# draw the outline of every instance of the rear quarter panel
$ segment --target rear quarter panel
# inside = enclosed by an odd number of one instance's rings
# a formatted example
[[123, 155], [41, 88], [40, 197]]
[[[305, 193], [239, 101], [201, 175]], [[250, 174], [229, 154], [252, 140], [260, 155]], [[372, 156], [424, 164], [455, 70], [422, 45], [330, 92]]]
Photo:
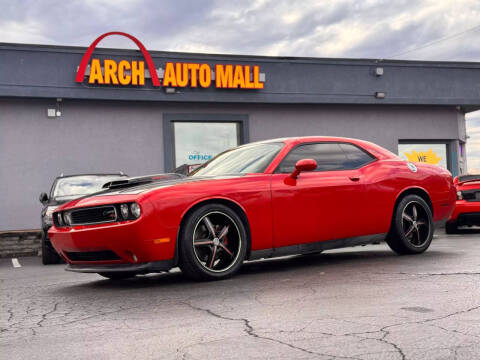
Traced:
[[365, 230], [369, 233], [383, 233], [389, 231], [396, 201], [406, 190], [419, 189], [427, 193], [431, 200], [433, 207], [433, 211], [434, 221], [444, 220], [449, 217], [453, 209], [455, 202], [455, 191], [451, 174], [447, 171], [435, 166], [430, 166], [416, 165], [418, 170], [414, 172], [409, 169], [405, 161], [398, 159], [390, 159], [386, 160], [381, 160], [366, 166], [361, 170], [366, 186], [366, 199], [365, 210], [370, 213], [368, 223]]

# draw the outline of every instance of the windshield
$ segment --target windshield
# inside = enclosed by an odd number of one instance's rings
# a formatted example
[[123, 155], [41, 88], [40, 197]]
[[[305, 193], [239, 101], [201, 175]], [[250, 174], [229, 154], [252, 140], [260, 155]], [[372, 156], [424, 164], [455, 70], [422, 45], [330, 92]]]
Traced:
[[84, 176], [80, 176], [61, 178], [57, 179], [56, 185], [53, 191], [53, 198], [75, 197], [79, 197], [97, 192], [102, 190], [102, 186], [107, 182], [124, 178], [126, 178], [118, 175], [88, 175]]
[[275, 157], [285, 144], [281, 143], [262, 143], [252, 145], [239, 147], [223, 152], [188, 175], [191, 176], [212, 176], [236, 174], [257, 173], [263, 173], [267, 167]]

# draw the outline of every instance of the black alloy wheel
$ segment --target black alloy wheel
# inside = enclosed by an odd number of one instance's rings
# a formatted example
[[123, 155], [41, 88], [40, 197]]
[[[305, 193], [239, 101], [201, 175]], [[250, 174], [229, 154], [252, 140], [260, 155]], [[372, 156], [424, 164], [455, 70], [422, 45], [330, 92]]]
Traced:
[[245, 257], [247, 244], [245, 226], [237, 213], [228, 207], [221, 204], [208, 204], [191, 213], [181, 231], [180, 244], [180, 266], [183, 272], [189, 277], [198, 280], [211, 280], [227, 278], [235, 273], [240, 267]]
[[430, 246], [433, 236], [434, 227], [433, 222], [432, 213], [430, 208], [424, 199], [416, 195], [406, 195], [398, 204], [395, 210], [390, 232], [387, 239], [388, 244], [392, 250], [399, 254], [416, 254], [424, 252]]

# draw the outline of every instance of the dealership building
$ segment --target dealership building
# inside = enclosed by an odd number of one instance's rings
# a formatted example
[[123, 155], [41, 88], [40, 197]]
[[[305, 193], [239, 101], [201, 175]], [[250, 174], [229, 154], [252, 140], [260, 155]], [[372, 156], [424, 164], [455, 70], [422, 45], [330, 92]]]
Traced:
[[[271, 138], [312, 135], [345, 136], [372, 141], [411, 161], [425, 161], [447, 168], [455, 175], [466, 172], [466, 147], [465, 113], [480, 109], [480, 63], [405, 61], [374, 59], [339, 59], [179, 53], [146, 50], [138, 40], [127, 34], [113, 33], [99, 38], [88, 48], [0, 43], [0, 197], [5, 205], [0, 213], [0, 231], [40, 229], [40, 192], [48, 192], [54, 178], [62, 174], [123, 172], [133, 176], [174, 171], [177, 167], [202, 163], [223, 150], [241, 144]], [[103, 38], [110, 35], [125, 36], [135, 43], [139, 50], [97, 48]]]

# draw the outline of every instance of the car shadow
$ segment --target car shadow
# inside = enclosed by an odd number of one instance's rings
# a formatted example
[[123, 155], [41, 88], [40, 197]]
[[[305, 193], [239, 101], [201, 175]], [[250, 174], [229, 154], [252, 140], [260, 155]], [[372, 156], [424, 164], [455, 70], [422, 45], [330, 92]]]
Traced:
[[420, 255], [413, 256], [399, 256], [388, 250], [378, 249], [380, 250], [329, 252], [313, 255], [301, 255], [245, 262], [240, 270], [234, 277], [225, 280], [209, 282], [199, 282], [193, 281], [184, 276], [178, 269], [174, 269], [170, 272], [158, 274], [140, 275], [134, 278], [122, 280], [111, 280], [99, 278], [93, 281], [70, 285], [52, 290], [60, 295], [67, 296], [72, 295], [74, 296], [92, 289], [98, 293], [120, 290], [134, 292], [140, 289], [166, 289], [176, 292], [192, 292], [196, 289], [229, 287], [248, 284], [254, 287], [257, 284], [274, 282], [284, 279], [284, 273], [291, 273], [290, 277], [295, 276], [300, 276], [299, 271], [306, 275], [322, 273], [333, 273], [337, 276], [342, 276], [343, 271], [345, 276], [350, 276], [350, 271], [374, 272], [380, 266], [388, 265], [390, 269], [383, 269], [383, 272], [389, 272], [396, 273], [396, 266], [417, 266], [427, 259], [434, 259], [440, 261], [457, 256], [457, 254], [432, 250]]

